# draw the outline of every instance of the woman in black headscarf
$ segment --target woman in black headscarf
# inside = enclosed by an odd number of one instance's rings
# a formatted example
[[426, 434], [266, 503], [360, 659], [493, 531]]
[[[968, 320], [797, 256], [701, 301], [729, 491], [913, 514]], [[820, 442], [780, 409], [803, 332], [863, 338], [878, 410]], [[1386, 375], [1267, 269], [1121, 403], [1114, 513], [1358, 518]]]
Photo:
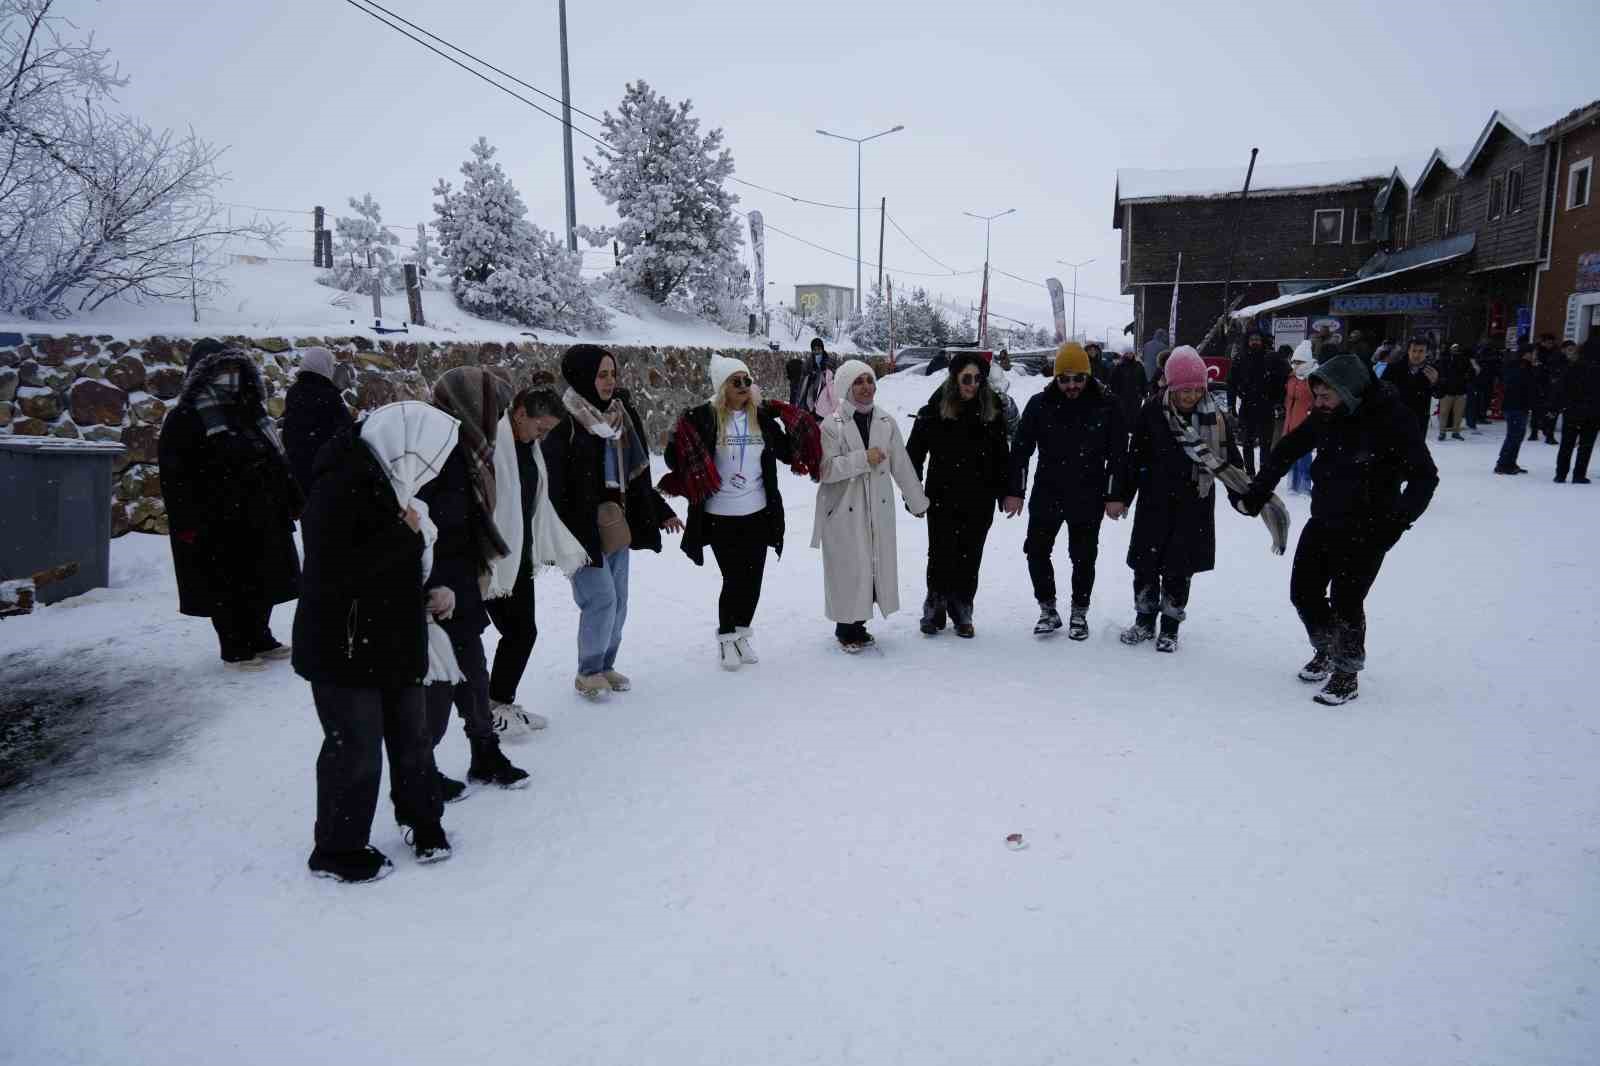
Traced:
[[651, 483], [650, 458], [642, 420], [618, 382], [618, 365], [613, 355], [599, 346], [579, 343], [565, 352], [561, 372], [568, 386], [562, 398], [567, 417], [542, 442], [548, 470], [550, 499], [563, 523], [586, 549], [590, 562], [572, 578], [575, 601], [579, 608], [577, 692], [595, 700], [612, 691], [628, 691], [632, 680], [614, 669], [627, 613], [630, 550], [662, 550], [661, 530], [682, 532], [682, 523]]

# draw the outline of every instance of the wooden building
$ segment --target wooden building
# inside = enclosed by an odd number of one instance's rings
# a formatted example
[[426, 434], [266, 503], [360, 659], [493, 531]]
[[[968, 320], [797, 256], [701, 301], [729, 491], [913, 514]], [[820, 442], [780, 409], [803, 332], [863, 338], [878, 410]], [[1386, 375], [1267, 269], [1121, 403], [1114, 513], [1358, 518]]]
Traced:
[[1600, 100], [1579, 108], [1539, 132], [1549, 154], [1548, 233], [1544, 257], [1536, 270], [1533, 327], [1535, 334], [1547, 332], [1579, 342], [1600, 331], [1600, 205], [1596, 205], [1595, 182], [1596, 159], [1600, 159]]

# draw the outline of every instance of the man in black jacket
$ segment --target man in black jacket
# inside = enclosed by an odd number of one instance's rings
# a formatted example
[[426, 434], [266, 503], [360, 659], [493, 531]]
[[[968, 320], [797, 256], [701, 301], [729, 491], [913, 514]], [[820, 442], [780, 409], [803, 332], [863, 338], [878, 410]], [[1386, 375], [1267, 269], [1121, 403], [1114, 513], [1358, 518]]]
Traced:
[[1438, 370], [1429, 363], [1430, 346], [1426, 336], [1416, 336], [1409, 341], [1404, 361], [1391, 360], [1382, 380], [1387, 385], [1393, 388], [1402, 407], [1412, 415], [1425, 439], [1428, 429], [1435, 388], [1440, 378]]
[[1534, 350], [1532, 344], [1523, 341], [1515, 358], [1506, 361], [1501, 372], [1502, 386], [1502, 413], [1506, 428], [1506, 435], [1494, 470], [1495, 474], [1514, 475], [1528, 472], [1518, 464], [1524, 433], [1529, 423], [1529, 413], [1534, 405], [1537, 386], [1534, 376], [1536, 370]]
[[[1585, 341], [1580, 353], [1575, 350], [1569, 357], [1569, 365], [1561, 379], [1561, 399], [1564, 418], [1554, 480], [1557, 484], [1564, 482], [1570, 468], [1573, 484], [1589, 484], [1588, 466], [1600, 429], [1600, 334], [1593, 334]], [[1569, 467], [1573, 456], [1576, 447], [1576, 464]]]
[[1042, 612], [1033, 632], [1043, 636], [1061, 629], [1052, 552], [1062, 524], [1067, 524], [1069, 557], [1072, 564], [1072, 598], [1068, 637], [1079, 641], [1088, 639], [1087, 613], [1094, 583], [1101, 519], [1122, 519], [1126, 509], [1122, 502], [1129, 429], [1118, 403], [1093, 376], [1088, 356], [1080, 344], [1064, 342], [1055, 360], [1055, 381], [1028, 402], [1012, 445], [1008, 494], [1002, 505], [1008, 518], [1021, 513], [1029, 461], [1037, 447], [1040, 454], [1024, 547], [1036, 599]]
[[1559, 410], [1560, 380], [1567, 363], [1558, 349], [1553, 334], [1545, 333], [1540, 336], [1535, 353], [1534, 387], [1530, 397], [1530, 415], [1527, 440], [1534, 441], [1542, 432], [1548, 445], [1556, 445], [1555, 427]]
[[1386, 554], [1426, 509], [1438, 484], [1437, 471], [1414, 419], [1399, 405], [1389, 385], [1375, 381], [1357, 356], [1335, 356], [1310, 374], [1314, 413], [1279, 444], [1240, 501], [1245, 512], [1258, 515], [1276, 484], [1301, 457], [1315, 450], [1311, 473], [1313, 485], [1311, 517], [1301, 533], [1293, 565], [1290, 594], [1316, 653], [1298, 674], [1305, 682], [1327, 681], [1315, 701], [1334, 706], [1357, 698], [1357, 673], [1365, 666], [1365, 602]]
[[316, 456], [321, 447], [350, 425], [351, 415], [334, 380], [336, 364], [332, 354], [327, 348], [313, 347], [301, 352], [301, 366], [295, 381], [287, 390], [281, 436], [291, 469], [303, 495], [309, 498]]
[[1253, 330], [1248, 336], [1245, 346], [1234, 359], [1230, 370], [1229, 385], [1230, 420], [1235, 423], [1246, 472], [1254, 476], [1256, 469], [1255, 453], [1258, 447], [1264, 459], [1272, 444], [1275, 410], [1282, 407], [1285, 380], [1277, 380], [1275, 390], [1273, 367], [1269, 364], [1263, 336]]
[[1125, 424], [1131, 426], [1148, 393], [1149, 379], [1140, 360], [1138, 351], [1131, 348], [1123, 353], [1110, 372], [1109, 379], [1110, 387], [1122, 412]]

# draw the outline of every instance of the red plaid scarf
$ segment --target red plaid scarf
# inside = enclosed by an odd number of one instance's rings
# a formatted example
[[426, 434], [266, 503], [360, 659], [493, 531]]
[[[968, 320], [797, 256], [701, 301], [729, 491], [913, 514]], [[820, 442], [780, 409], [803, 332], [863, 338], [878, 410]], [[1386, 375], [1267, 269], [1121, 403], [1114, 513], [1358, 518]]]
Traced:
[[813, 415], [783, 401], [771, 400], [763, 405], [783, 423], [791, 448], [790, 470], [797, 475], [808, 476], [815, 482], [820, 481], [822, 450], [819, 423]]
[[[714, 456], [686, 412], [678, 421], [671, 436], [674, 469], [664, 476], [657, 486], [662, 493], [687, 499], [691, 504], [701, 504], [721, 489], [721, 481]], [[819, 425], [814, 416], [782, 401], [767, 401], [762, 404], [762, 413], [774, 416], [783, 424], [789, 441], [792, 458], [788, 465], [793, 473], [819, 481], [822, 452]]]

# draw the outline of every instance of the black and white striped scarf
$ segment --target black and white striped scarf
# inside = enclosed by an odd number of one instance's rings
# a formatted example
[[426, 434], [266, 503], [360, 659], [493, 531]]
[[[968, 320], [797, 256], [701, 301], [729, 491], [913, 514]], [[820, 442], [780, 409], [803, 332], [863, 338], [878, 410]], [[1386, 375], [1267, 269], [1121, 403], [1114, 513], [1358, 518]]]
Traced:
[[[1226, 461], [1227, 422], [1207, 392], [1188, 416], [1176, 409], [1169, 389], [1162, 398], [1169, 427], [1177, 442], [1195, 466], [1194, 476], [1197, 495], [1207, 498], [1213, 490], [1215, 480], [1220, 479], [1233, 494], [1242, 494], [1249, 490], [1251, 480], [1246, 472]], [[1274, 493], [1259, 515], [1271, 534], [1273, 554], [1282, 555], [1286, 550], [1290, 521], [1287, 509], [1279, 497]]]

